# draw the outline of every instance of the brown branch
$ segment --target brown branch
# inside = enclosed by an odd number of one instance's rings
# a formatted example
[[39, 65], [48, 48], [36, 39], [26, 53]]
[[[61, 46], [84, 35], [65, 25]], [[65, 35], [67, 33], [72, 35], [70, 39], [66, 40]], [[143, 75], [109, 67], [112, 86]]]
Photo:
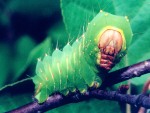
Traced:
[[[142, 92], [142, 94], [148, 93], [147, 92], [149, 89], [150, 91], [150, 86], [149, 88], [150, 84], [150, 80], [148, 80], [144, 85]], [[141, 107], [138, 112], [139, 113], [146, 113], [147, 109], [146, 109], [143, 107]], [[150, 95], [149, 96], [150, 98]]]
[[133, 65], [131, 66], [126, 67], [121, 69], [108, 74], [105, 80], [102, 85], [102, 87], [106, 87], [111, 86], [117, 83], [119, 83], [126, 80], [137, 77], [141, 77], [140, 76], [145, 74], [150, 73], [150, 59]]
[[33, 102], [21, 107], [21, 108], [8, 112], [9, 113], [34, 113], [38, 111], [44, 112], [52, 109], [66, 104], [80, 102], [84, 100], [86, 100], [92, 98], [96, 98], [102, 100], [102, 99], [111, 100], [122, 102], [125, 102], [135, 106], [142, 106], [148, 108], [150, 108], [150, 99], [149, 97], [142, 94], [140, 95], [131, 95], [121, 94], [115, 91], [111, 91], [97, 90], [99, 89], [84, 93], [86, 94], [81, 94], [79, 93], [65, 97], [59, 94], [54, 94], [56, 95], [50, 96], [47, 100], [47, 101], [42, 104], [38, 104], [37, 102]]
[[[150, 98], [147, 96], [143, 94], [137, 95], [132, 95], [122, 94], [118, 92], [114, 91], [106, 91], [98, 89], [94, 90], [91, 90], [85, 93], [86, 94], [81, 94], [78, 92], [79, 93], [69, 95], [65, 97], [60, 94], [56, 94], [52, 96], [49, 97], [47, 101], [42, 104], [38, 104], [38, 102], [33, 102], [16, 109], [8, 112], [10, 113], [14, 113], [19, 112], [19, 113], [24, 112], [22, 113], [26, 112], [30, 113], [40, 111], [45, 111], [61, 106], [66, 104], [79, 102], [85, 100], [92, 98], [102, 99], [111, 100], [128, 103], [132, 105], [141, 106], [145, 107], [146, 108], [150, 108]], [[142, 75], [150, 72], [150, 60], [149, 60], [142, 62], [116, 71], [109, 74], [108, 75], [106, 79], [103, 83], [101, 88], [105, 88], [114, 84], [130, 79], [135, 77], [139, 77]]]

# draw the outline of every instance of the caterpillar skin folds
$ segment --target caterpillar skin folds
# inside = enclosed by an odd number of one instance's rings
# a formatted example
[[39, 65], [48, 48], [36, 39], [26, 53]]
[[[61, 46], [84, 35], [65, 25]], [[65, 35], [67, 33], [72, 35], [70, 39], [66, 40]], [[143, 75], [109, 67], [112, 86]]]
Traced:
[[[78, 90], [83, 93], [90, 87], [97, 87], [101, 85], [102, 81], [102, 77], [97, 74], [103, 69], [108, 71], [114, 66], [117, 61], [121, 59], [125, 53], [131, 41], [132, 37], [132, 33], [129, 21], [127, 18], [110, 14], [106, 12], [100, 11], [93, 19], [88, 25], [87, 30], [84, 34], [71, 45], [69, 43], [64, 47], [62, 51], [57, 49], [50, 55], [46, 55], [42, 60], [38, 60], [36, 68], [36, 75], [32, 78], [35, 85], [35, 97], [39, 103], [43, 103], [47, 99], [49, 95], [51, 95], [56, 92], [59, 92], [66, 96], [70, 92], [74, 92]], [[99, 71], [98, 65], [101, 69]]]

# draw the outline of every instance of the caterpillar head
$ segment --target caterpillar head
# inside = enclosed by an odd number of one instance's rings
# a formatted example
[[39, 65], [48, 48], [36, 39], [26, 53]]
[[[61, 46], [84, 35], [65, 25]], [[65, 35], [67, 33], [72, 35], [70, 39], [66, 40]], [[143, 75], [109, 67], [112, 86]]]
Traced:
[[129, 45], [131, 41], [132, 37], [132, 32], [129, 21], [127, 17], [118, 16], [114, 15], [104, 12], [101, 11], [90, 23], [88, 26], [87, 31], [85, 35], [85, 43], [87, 50], [86, 48], [85, 53], [91, 53], [88, 55], [86, 59], [89, 61], [94, 59], [95, 62], [94, 63], [90, 62], [89, 63], [94, 66], [97, 65], [102, 69], [108, 71], [124, 56]]
[[110, 29], [107, 30], [102, 34], [100, 39], [98, 43], [98, 47], [100, 50], [100, 58], [99, 56], [98, 61], [99, 61], [101, 62], [97, 62], [100, 66], [102, 68], [106, 70], [110, 70], [113, 66], [114, 64], [114, 60], [116, 56], [121, 50], [123, 42], [123, 40], [121, 34], [117, 31]]

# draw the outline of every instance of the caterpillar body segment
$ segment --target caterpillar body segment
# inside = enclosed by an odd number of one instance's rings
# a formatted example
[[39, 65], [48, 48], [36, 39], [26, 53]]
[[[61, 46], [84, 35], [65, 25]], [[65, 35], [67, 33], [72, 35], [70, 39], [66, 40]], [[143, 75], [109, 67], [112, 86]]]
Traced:
[[64, 47], [62, 51], [57, 49], [53, 52], [51, 56], [49, 55], [45, 55], [44, 60], [38, 60], [36, 68], [36, 76], [33, 77], [33, 81], [35, 84], [35, 97], [39, 103], [43, 103], [47, 99], [49, 95], [51, 95], [56, 92], [59, 92], [66, 96], [70, 92], [74, 92], [78, 90], [83, 93], [90, 87], [98, 87], [102, 84], [103, 77], [98, 75], [103, 69], [108, 71], [122, 58], [125, 53], [131, 41], [132, 35], [131, 27], [127, 18], [110, 14], [110, 13], [105, 12], [101, 12], [97, 14], [94, 18], [88, 25], [87, 31], [78, 39], [71, 45], [69, 43]]
[[82, 39], [76, 41], [72, 46], [68, 44], [64, 47], [62, 51], [61, 51], [57, 49], [52, 53], [52, 56], [46, 55], [45, 56], [43, 60], [39, 60], [36, 67], [36, 74], [37, 74], [33, 79], [33, 80], [36, 85], [36, 89], [35, 98], [37, 98], [39, 102], [40, 103], [44, 102], [47, 98], [50, 95], [55, 92], [60, 92], [65, 95], [67, 95], [69, 91], [72, 92], [76, 92], [74, 91], [78, 90], [82, 93], [86, 91], [88, 87], [92, 87], [93, 84], [94, 86], [94, 81], [96, 77], [96, 75], [95, 73], [90, 67], [85, 60], [84, 57], [81, 46]]

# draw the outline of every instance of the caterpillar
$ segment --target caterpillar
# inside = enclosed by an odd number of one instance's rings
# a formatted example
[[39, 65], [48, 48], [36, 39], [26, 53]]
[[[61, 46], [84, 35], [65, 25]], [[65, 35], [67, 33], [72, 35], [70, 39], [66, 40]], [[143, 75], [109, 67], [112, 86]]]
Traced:
[[49, 95], [51, 95], [56, 92], [59, 92], [64, 95], [68, 95], [69, 92], [73, 92], [80, 91], [80, 93], [84, 93], [89, 87], [95, 87], [93, 86], [100, 87], [103, 80], [102, 76], [98, 76], [98, 73], [103, 70], [109, 71], [125, 54], [127, 49], [128, 48], [132, 38], [132, 32], [129, 21], [128, 17], [118, 16], [102, 11], [100, 11], [87, 26], [86, 32], [71, 45], [69, 43], [64, 47], [62, 51], [57, 48], [52, 54], [51, 56], [47, 54], [45, 56], [42, 60], [39, 59], [36, 66], [36, 75], [32, 78], [35, 85], [35, 97], [39, 103], [43, 103], [47, 99]]

